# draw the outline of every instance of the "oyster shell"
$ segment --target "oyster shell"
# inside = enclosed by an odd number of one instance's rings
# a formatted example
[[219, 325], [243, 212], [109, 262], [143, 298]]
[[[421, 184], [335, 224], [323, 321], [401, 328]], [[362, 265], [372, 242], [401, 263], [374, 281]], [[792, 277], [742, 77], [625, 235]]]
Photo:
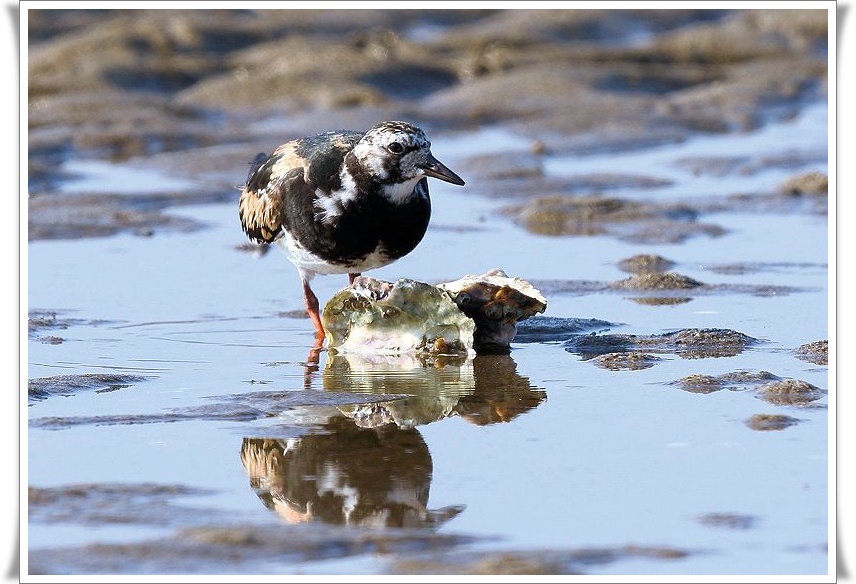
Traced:
[[481, 275], [467, 275], [455, 281], [432, 285], [404, 278], [392, 283], [365, 276], [357, 277], [352, 285], [337, 292], [324, 307], [321, 316], [329, 348], [340, 352], [393, 354], [422, 353], [438, 355], [467, 355], [487, 353], [508, 353], [519, 321], [546, 310], [546, 300], [540, 292], [523, 279], [508, 277], [501, 269], [493, 269]]
[[465, 355], [473, 353], [473, 334], [476, 324], [465, 315], [444, 291], [436, 286], [403, 278], [393, 283], [362, 276], [355, 279], [352, 285], [340, 290], [326, 304], [321, 315], [329, 348], [343, 352], [393, 354], [420, 353]]
[[495, 268], [481, 275], [467, 275], [456, 281], [439, 284], [438, 287], [446, 291], [463, 313], [474, 320], [475, 326], [473, 345], [477, 353], [505, 353], [510, 351], [510, 344], [516, 335], [518, 322], [545, 311], [547, 303], [543, 295], [528, 282], [518, 277], [508, 277], [502, 270]]

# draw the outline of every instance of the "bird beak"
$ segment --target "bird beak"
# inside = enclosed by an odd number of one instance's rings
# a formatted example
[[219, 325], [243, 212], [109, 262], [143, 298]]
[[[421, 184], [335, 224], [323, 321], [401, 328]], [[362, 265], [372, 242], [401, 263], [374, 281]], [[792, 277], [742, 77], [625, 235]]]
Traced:
[[464, 180], [434, 157], [435, 156], [429, 154], [428, 158], [424, 164], [421, 167], [425, 175], [435, 178], [457, 185], [461, 186], [465, 184]]

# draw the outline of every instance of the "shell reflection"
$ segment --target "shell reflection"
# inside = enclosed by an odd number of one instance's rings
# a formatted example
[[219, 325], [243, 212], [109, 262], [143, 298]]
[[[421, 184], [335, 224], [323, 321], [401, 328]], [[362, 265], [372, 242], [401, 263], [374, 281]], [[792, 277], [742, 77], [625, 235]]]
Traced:
[[530, 384], [529, 379], [517, 373], [516, 363], [509, 355], [480, 355], [472, 359], [454, 361], [413, 357], [380, 358], [345, 354], [329, 356], [323, 375], [323, 382], [325, 391], [337, 391], [346, 386], [353, 391], [377, 394], [385, 397], [375, 402], [338, 407], [338, 411], [362, 427], [380, 427], [390, 424], [403, 428], [409, 428], [438, 421], [448, 417], [459, 416], [472, 423], [483, 425], [500, 422], [508, 422], [541, 404], [546, 398], [546, 393]]

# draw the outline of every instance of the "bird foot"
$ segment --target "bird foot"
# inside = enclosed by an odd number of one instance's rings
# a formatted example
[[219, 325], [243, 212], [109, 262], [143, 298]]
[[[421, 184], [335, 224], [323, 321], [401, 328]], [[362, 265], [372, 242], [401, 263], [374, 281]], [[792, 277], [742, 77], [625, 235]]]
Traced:
[[324, 338], [316, 336], [314, 345], [310, 348], [309, 353], [307, 359], [307, 364], [317, 366], [320, 361], [320, 354], [323, 350]]

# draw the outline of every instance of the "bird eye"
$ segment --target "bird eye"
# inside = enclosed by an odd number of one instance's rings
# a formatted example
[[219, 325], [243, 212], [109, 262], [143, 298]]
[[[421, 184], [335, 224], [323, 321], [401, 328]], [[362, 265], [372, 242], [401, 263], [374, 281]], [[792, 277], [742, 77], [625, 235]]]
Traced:
[[390, 153], [397, 154], [401, 154], [405, 151], [405, 147], [401, 143], [397, 142], [393, 142], [386, 147]]

